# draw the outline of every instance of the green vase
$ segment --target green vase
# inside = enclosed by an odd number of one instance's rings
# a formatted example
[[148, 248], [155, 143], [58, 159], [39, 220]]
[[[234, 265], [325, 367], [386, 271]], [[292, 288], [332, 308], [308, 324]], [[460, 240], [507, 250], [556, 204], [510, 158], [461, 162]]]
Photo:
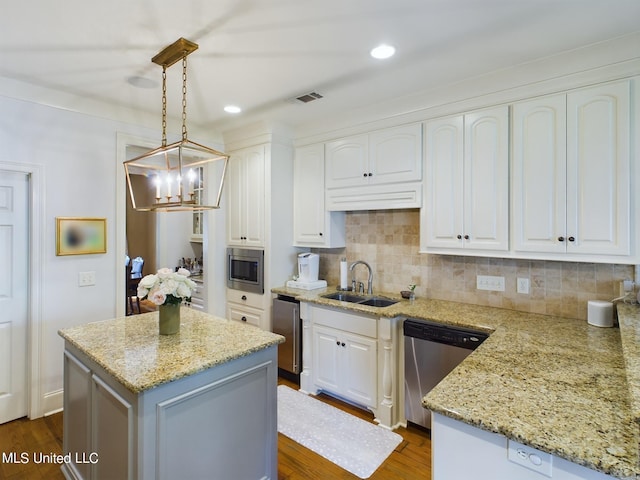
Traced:
[[159, 306], [159, 333], [162, 335], [170, 335], [178, 333], [180, 328], [180, 304], [166, 304]]

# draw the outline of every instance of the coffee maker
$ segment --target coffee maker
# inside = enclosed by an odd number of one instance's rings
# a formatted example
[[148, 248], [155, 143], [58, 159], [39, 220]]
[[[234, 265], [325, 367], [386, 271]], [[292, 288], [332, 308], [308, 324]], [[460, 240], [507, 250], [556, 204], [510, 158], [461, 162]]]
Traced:
[[318, 281], [319, 267], [319, 255], [312, 253], [302, 253], [298, 255], [298, 282], [307, 283], [312, 283]]
[[328, 283], [324, 280], [319, 280], [319, 255], [314, 253], [300, 253], [297, 258], [297, 266], [298, 274], [297, 279], [288, 281], [286, 285], [289, 287], [309, 290], [326, 287]]

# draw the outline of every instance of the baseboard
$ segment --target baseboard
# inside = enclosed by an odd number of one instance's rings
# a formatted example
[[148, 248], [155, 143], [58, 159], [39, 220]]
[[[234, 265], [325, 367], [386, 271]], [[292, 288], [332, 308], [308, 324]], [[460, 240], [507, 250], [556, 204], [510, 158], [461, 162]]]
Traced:
[[42, 405], [42, 409], [44, 417], [45, 416], [57, 413], [63, 410], [63, 390], [62, 389], [55, 391], [46, 393], [43, 398]]

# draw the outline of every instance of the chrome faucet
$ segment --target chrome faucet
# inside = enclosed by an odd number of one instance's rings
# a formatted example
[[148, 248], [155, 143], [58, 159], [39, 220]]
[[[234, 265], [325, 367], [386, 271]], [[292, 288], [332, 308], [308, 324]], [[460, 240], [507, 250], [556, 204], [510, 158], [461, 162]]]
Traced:
[[[368, 280], [367, 293], [371, 295], [373, 293], [372, 289], [372, 285], [373, 275], [372, 270], [369, 264], [363, 261], [359, 260], [352, 263], [349, 268], [352, 273], [352, 291], [356, 292], [356, 279], [354, 269], [355, 265], [361, 264], [367, 267], [369, 275]], [[360, 287], [363, 294], [364, 292], [364, 286], [360, 281]]]

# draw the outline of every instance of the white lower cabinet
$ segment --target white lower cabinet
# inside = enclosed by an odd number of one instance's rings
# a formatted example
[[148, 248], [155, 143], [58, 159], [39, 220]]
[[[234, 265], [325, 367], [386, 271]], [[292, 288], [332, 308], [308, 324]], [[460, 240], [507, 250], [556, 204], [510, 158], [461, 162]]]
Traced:
[[[67, 341], [64, 354], [64, 432], [63, 447], [65, 462], [61, 467], [66, 479], [85, 480], [100, 479], [137, 480], [154, 480], [188, 478], [218, 478], [275, 479], [277, 475], [277, 346], [271, 347], [188, 376], [136, 393], [129, 390], [116, 378]], [[244, 455], [238, 455], [239, 444]]]
[[254, 294], [231, 289], [227, 289], [227, 319], [250, 324], [264, 329], [263, 320], [265, 311], [263, 307], [264, 295]]
[[402, 329], [400, 318], [388, 318], [309, 303], [301, 302], [300, 309], [303, 328], [303, 367], [300, 376], [300, 390], [307, 393], [316, 394], [322, 391], [354, 403], [372, 411], [376, 422], [382, 426], [392, 429], [404, 423], [404, 409], [401, 405], [402, 385], [400, 381], [402, 377], [400, 360]]
[[[432, 464], [432, 480], [446, 480], [470, 478], [477, 480], [542, 480], [550, 477], [556, 480], [613, 480], [614, 477], [525, 446], [527, 454], [536, 454], [535, 462], [527, 457], [516, 456], [514, 460], [509, 459], [509, 440], [504, 436], [477, 428], [465, 423], [434, 413], [432, 420], [431, 440]], [[538, 459], [543, 460], [539, 465]]]
[[376, 372], [377, 368], [377, 343], [375, 339], [352, 333], [348, 331], [325, 327], [317, 324], [313, 329], [314, 374], [314, 381], [316, 385], [347, 399], [368, 407], [375, 407], [377, 396]]

